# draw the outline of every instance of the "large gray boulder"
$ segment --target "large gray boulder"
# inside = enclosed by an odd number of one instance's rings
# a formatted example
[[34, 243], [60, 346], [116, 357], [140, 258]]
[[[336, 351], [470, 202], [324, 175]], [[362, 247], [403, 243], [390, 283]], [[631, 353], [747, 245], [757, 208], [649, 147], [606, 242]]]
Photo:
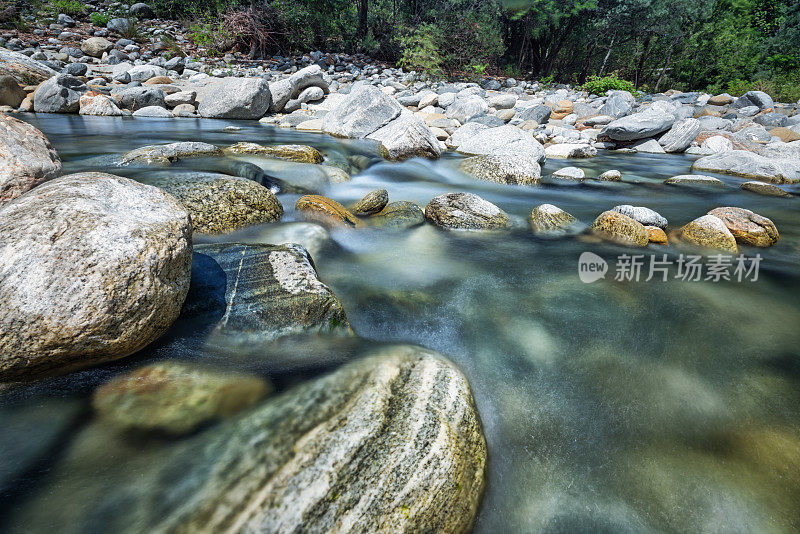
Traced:
[[0, 47], [0, 75], [6, 75], [11, 76], [23, 84], [33, 84], [40, 83], [58, 74], [55, 70], [44, 64], [26, 55]]
[[535, 106], [527, 107], [517, 113], [518, 118], [524, 121], [532, 120], [539, 124], [543, 124], [547, 122], [553, 110], [548, 106], [539, 104]]
[[499, 154], [501, 155], [481, 155], [469, 157], [462, 160], [458, 167], [461, 172], [482, 180], [505, 184], [520, 185], [531, 185], [541, 183], [541, 167], [536, 159], [528, 155]]
[[[151, 532], [264, 532], [435, 533], [450, 534], [470, 531], [485, 484], [487, 449], [468, 383], [462, 373], [441, 355], [419, 347], [392, 346], [370, 354], [327, 375], [293, 387], [255, 406], [237, 418], [214, 426], [184, 439], [160, 443], [158, 454], [129, 454], [120, 462], [120, 453], [134, 448], [128, 437], [106, 426], [93, 425], [71, 445], [52, 473], [58, 481], [13, 512], [12, 522], [31, 532], [59, 531], [68, 534], [89, 531], [99, 520], [109, 532], [128, 533]], [[115, 509], [125, 502], [125, 513], [103, 512]], [[94, 471], [103, 476], [73, 476]]]
[[774, 103], [772, 98], [766, 93], [762, 91], [749, 91], [735, 100], [731, 106], [734, 109], [739, 109], [752, 106], [756, 106], [760, 111], [769, 108], [774, 108]]
[[17, 197], [34, 187], [48, 180], [56, 177], [61, 173], [62, 167], [59, 157], [44, 134], [29, 124], [7, 115], [0, 113], [0, 205]]
[[217, 84], [213, 90], [204, 97], [197, 110], [200, 116], [208, 118], [246, 119], [254, 120], [263, 117], [269, 109], [271, 102], [271, 95], [269, 86], [263, 78], [227, 78]]
[[115, 18], [108, 21], [106, 26], [108, 30], [121, 34], [127, 34], [132, 30], [133, 26], [133, 22], [126, 18]]
[[659, 139], [659, 143], [667, 153], [683, 152], [690, 146], [701, 130], [701, 126], [698, 120], [693, 118], [689, 118], [675, 122], [669, 131]]
[[748, 151], [740, 150], [733, 150], [703, 157], [695, 161], [692, 166], [692, 170], [711, 171], [775, 183], [795, 183], [800, 182], [800, 161], [762, 156]]
[[404, 109], [399, 116], [384, 126], [367, 136], [368, 139], [380, 141], [384, 158], [395, 160], [402, 160], [414, 157], [437, 158], [441, 155], [440, 143], [432, 131], [423, 120], [410, 111]]
[[191, 258], [191, 225], [189, 214], [175, 198], [156, 188], [105, 173], [80, 173], [51, 180], [0, 208], [0, 347], [0, 380], [7, 381], [63, 372], [123, 357], [138, 351], [163, 334], [177, 317], [189, 287]]
[[77, 113], [79, 110], [79, 105], [80, 97], [89, 90], [85, 83], [81, 80], [67, 74], [58, 74], [39, 85], [34, 94], [33, 101], [34, 110], [38, 113]]
[[323, 71], [319, 65], [313, 64], [300, 70], [288, 77], [270, 84], [270, 89], [272, 100], [271, 105], [269, 109], [270, 113], [276, 113], [282, 111], [288, 102], [292, 99], [299, 98], [301, 92], [310, 87], [317, 87], [321, 89], [323, 94], [327, 94], [329, 89], [328, 84], [323, 78]]
[[200, 172], [189, 172], [162, 176], [142, 178], [146, 183], [156, 186], [175, 196], [186, 208], [190, 214], [194, 232], [201, 234], [220, 234], [229, 232], [255, 224], [279, 221], [283, 214], [283, 207], [271, 190], [249, 179], [214, 173]]
[[647, 110], [620, 118], [606, 125], [600, 133], [598, 137], [606, 137], [616, 141], [631, 141], [648, 138], [669, 130], [675, 121], [675, 115], [656, 109], [647, 109]]
[[[630, 114], [634, 101], [633, 97], [629, 98], [621, 92], [609, 96], [597, 112], [598, 114], [603, 115], [610, 116], [616, 119], [621, 118]], [[631, 93], [623, 92], [629, 95]]]
[[359, 86], [324, 116], [322, 123], [322, 131], [338, 137], [364, 138], [381, 128], [400, 115], [404, 108], [393, 98], [387, 95], [372, 85]]
[[484, 114], [488, 109], [488, 105], [484, 99], [477, 95], [470, 95], [458, 99], [446, 109], [446, 117], [456, 120], [463, 124], [475, 117]]
[[148, 65], [137, 65], [127, 70], [131, 81], [136, 82], [144, 82], [152, 78], [157, 77], [166, 76], [167, 72], [165, 68], [159, 66], [146, 64]]
[[506, 213], [501, 210], [495, 205], [472, 193], [451, 193], [437, 196], [432, 199], [425, 208], [425, 217], [434, 224], [447, 228], [456, 229], [501, 229], [510, 227], [510, 221]]
[[165, 101], [166, 93], [161, 89], [150, 86], [135, 87], [116, 89], [112, 89], [112, 95], [118, 98], [121, 107], [134, 111], [147, 107], [154, 106], [165, 107]]
[[458, 146], [457, 151], [469, 155], [497, 155], [510, 154], [530, 157], [541, 163], [545, 161], [545, 151], [541, 144], [535, 139], [531, 133], [509, 125], [496, 127], [477, 129]]
[[285, 336], [313, 333], [340, 334], [351, 333], [344, 309], [334, 293], [318, 277], [311, 258], [305, 249], [298, 245], [253, 245], [231, 243], [197, 246], [192, 271], [192, 287], [183, 313], [188, 317], [210, 317], [216, 320], [208, 341], [221, 351], [248, 351], [259, 350], [260, 345]]

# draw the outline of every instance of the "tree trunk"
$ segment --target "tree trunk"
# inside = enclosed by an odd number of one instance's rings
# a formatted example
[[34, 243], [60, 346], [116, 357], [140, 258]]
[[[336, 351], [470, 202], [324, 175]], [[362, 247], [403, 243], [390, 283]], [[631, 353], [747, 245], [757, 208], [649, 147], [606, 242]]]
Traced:
[[606, 54], [605, 56], [599, 72], [599, 76], [602, 77], [605, 68], [608, 60], [611, 54], [616, 36], [616, 30], [613, 35]]
[[638, 64], [635, 70], [634, 82], [634, 86], [638, 88], [639, 86], [639, 81], [642, 70], [644, 66], [645, 61], [648, 54], [652, 37], [653, 36], [649, 35], [645, 38], [643, 50], [639, 58]]
[[359, 0], [358, 17], [359, 17], [358, 30], [358, 35], [362, 37], [366, 36], [367, 28], [368, 2], [368, 0]]
[[678, 43], [682, 37], [682, 34], [679, 34], [670, 46], [663, 66], [654, 88], [654, 93], [657, 93], [659, 87], [662, 82], [670, 61], [671, 61], [671, 57], [675, 47]]

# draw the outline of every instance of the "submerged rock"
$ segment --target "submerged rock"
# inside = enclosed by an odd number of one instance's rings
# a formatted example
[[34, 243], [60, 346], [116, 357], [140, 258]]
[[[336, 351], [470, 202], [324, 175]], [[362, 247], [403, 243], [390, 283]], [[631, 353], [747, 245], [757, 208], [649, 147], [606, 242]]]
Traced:
[[192, 284], [183, 313], [185, 317], [204, 316], [212, 318], [214, 322], [208, 341], [224, 351], [256, 351], [266, 343], [281, 337], [312, 332], [339, 334], [350, 333], [349, 325], [342, 305], [330, 289], [320, 281], [310, 257], [304, 248], [295, 244], [272, 245], [227, 243], [196, 246], [192, 269]]
[[322, 163], [324, 158], [318, 150], [310, 146], [304, 145], [285, 145], [265, 146], [254, 143], [246, 142], [240, 142], [224, 149], [225, 153], [235, 154], [240, 155], [244, 154], [253, 155], [263, 155], [300, 163], [310, 163], [315, 164]]
[[258, 377], [203, 368], [186, 363], [172, 362], [162, 362], [143, 367], [116, 378], [96, 390], [93, 396], [93, 406], [99, 416], [121, 430], [157, 431], [178, 435], [190, 432], [202, 424], [216, 419], [229, 417], [252, 405], [269, 392], [270, 388], [266, 382]]
[[744, 190], [767, 196], [788, 198], [793, 196], [790, 193], [783, 189], [774, 185], [768, 183], [755, 181], [741, 183], [740, 188]]
[[[121, 533], [178, 531], [205, 532], [330, 532], [463, 533], [471, 529], [485, 484], [487, 451], [479, 419], [467, 381], [458, 369], [438, 354], [415, 346], [390, 347], [347, 365], [333, 373], [295, 387], [264, 402], [233, 421], [214, 426], [157, 454], [131, 456], [122, 461], [109, 462], [106, 454], [97, 454], [96, 447], [117, 447], [120, 442], [84, 439], [85, 448], [73, 447], [58, 468], [62, 473], [79, 473], [105, 459], [101, 477], [74, 477], [40, 494], [13, 519], [30, 531], [50, 530], [53, 524], [68, 532], [87, 531], [100, 520], [107, 530]], [[112, 512], [124, 501], [125, 513]], [[52, 509], [50, 514], [41, 514], [40, 509]]]
[[428, 220], [439, 226], [455, 229], [495, 229], [508, 228], [511, 224], [506, 214], [493, 204], [472, 193], [450, 193], [434, 197], [426, 206], [425, 215]]
[[201, 234], [217, 234], [229, 232], [255, 224], [279, 221], [283, 215], [283, 207], [271, 190], [249, 179], [214, 173], [192, 172], [176, 174], [160, 178], [147, 178], [147, 183], [158, 187], [173, 195], [184, 205], [191, 215], [194, 231]]
[[134, 162], [140, 162], [150, 164], [168, 164], [183, 158], [221, 155], [222, 151], [215, 146], [207, 143], [199, 142], [177, 142], [164, 145], [149, 145], [136, 149], [125, 154], [121, 159], [121, 164], [128, 164]]
[[339, 203], [329, 198], [318, 195], [305, 195], [297, 200], [296, 208], [301, 215], [308, 220], [319, 222], [324, 225], [360, 227], [362, 223], [349, 211]]
[[533, 209], [530, 215], [529, 221], [533, 232], [538, 234], [559, 233], [565, 232], [567, 228], [575, 222], [576, 218], [556, 206], [549, 204], [541, 204]]
[[459, 165], [460, 171], [483, 180], [499, 183], [515, 185], [533, 185], [541, 182], [541, 167], [535, 158], [525, 155], [499, 154], [501, 155], [484, 155], [474, 156], [463, 159]]
[[79, 173], [49, 181], [0, 208], [0, 326], [0, 381], [65, 371], [123, 357], [139, 350], [163, 334], [176, 318], [188, 290], [191, 259], [191, 226], [189, 214], [174, 197], [156, 188], [105, 173]]
[[771, 220], [746, 209], [734, 207], [718, 207], [708, 212], [708, 214], [719, 218], [733, 235], [737, 242], [758, 247], [769, 247], [777, 243], [780, 237], [777, 229]]
[[351, 212], [356, 215], [374, 215], [384, 209], [388, 203], [389, 198], [388, 193], [385, 189], [378, 189], [370, 192], [350, 208]]
[[720, 180], [711, 176], [701, 175], [679, 175], [667, 179], [663, 182], [668, 185], [685, 186], [703, 188], [724, 188], [724, 183]]
[[647, 246], [649, 241], [648, 232], [642, 224], [628, 216], [616, 211], [605, 211], [597, 217], [591, 226], [592, 232], [608, 240], [622, 244], [642, 247]]
[[4, 114], [0, 113], [0, 205], [17, 197], [36, 186], [59, 175], [62, 169], [62, 165], [58, 155], [44, 134], [30, 124]]
[[734, 236], [728, 229], [723, 221], [714, 215], [705, 215], [692, 221], [677, 231], [675, 235], [679, 240], [693, 244], [701, 247], [726, 251], [734, 253], [738, 253], [738, 248]]
[[740, 150], [733, 150], [703, 157], [695, 161], [692, 166], [692, 170], [705, 170], [776, 183], [795, 183], [800, 182], [800, 162], [789, 159], [762, 156], [748, 151]]
[[383, 210], [365, 221], [369, 226], [394, 229], [405, 229], [420, 225], [425, 222], [425, 215], [422, 209], [415, 203], [407, 201], [398, 201], [387, 204]]

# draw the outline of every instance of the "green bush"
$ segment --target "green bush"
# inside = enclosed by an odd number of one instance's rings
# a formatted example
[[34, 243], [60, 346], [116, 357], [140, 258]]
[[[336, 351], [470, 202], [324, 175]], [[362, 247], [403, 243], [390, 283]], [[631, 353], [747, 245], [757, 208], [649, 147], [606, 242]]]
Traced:
[[398, 63], [402, 68], [420, 70], [435, 77], [441, 75], [443, 61], [436, 43], [438, 35], [438, 29], [432, 24], [423, 24], [418, 27], [407, 31], [400, 37], [401, 55]]
[[62, 13], [72, 17], [82, 16], [86, 10], [86, 6], [81, 2], [77, 0], [50, 0], [45, 4], [45, 8], [50, 14], [57, 15]]
[[91, 23], [96, 26], [100, 27], [105, 28], [110, 18], [107, 14], [102, 13], [98, 12], [93, 12], [90, 16]]
[[794, 71], [775, 75], [771, 78], [767, 78], [751, 81], [736, 79], [729, 81], [726, 87], [726, 92], [734, 96], [740, 96], [745, 93], [752, 90], [757, 90], [765, 92], [771, 96], [775, 101], [789, 103], [794, 103], [800, 100], [800, 69]]
[[628, 91], [632, 93], [636, 93], [636, 89], [632, 82], [619, 78], [614, 72], [606, 76], [602, 77], [594, 75], [589, 76], [583, 86], [583, 90], [591, 94], [603, 95], [610, 90], [621, 90]]

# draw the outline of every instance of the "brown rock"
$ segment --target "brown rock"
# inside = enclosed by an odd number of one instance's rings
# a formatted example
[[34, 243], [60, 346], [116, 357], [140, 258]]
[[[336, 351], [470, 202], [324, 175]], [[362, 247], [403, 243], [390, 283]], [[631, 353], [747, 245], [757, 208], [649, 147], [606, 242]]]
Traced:
[[593, 233], [605, 239], [623, 244], [642, 247], [647, 246], [649, 240], [647, 231], [643, 225], [630, 217], [614, 211], [605, 211], [596, 218], [591, 227]]
[[386, 206], [389, 200], [388, 193], [385, 189], [381, 189], [372, 191], [351, 207], [351, 212], [357, 215], [372, 215], [381, 212]]
[[731, 104], [733, 100], [731, 96], [726, 94], [721, 94], [713, 96], [708, 100], [708, 104], [714, 105], [723, 106]]
[[166, 76], [157, 76], [150, 78], [143, 83], [143, 85], [151, 85], [170, 84], [174, 83], [172, 79]]
[[714, 215], [705, 215], [692, 221], [671, 235], [678, 240], [702, 247], [727, 251], [734, 253], [738, 253], [738, 248], [736, 244], [736, 240], [723, 221]]
[[755, 181], [750, 181], [740, 184], [740, 189], [767, 196], [789, 198], [794, 196], [781, 188], [775, 185], [763, 182]]
[[363, 225], [352, 213], [339, 203], [329, 198], [318, 195], [306, 195], [297, 200], [296, 208], [305, 219], [320, 222], [324, 224], [336, 226], [341, 225], [355, 227], [359, 227]]
[[18, 108], [26, 97], [26, 93], [18, 84], [16, 80], [13, 76], [5, 75], [0, 75], [0, 106], [9, 106], [15, 109]]
[[734, 207], [718, 207], [707, 213], [720, 218], [733, 235], [737, 242], [759, 247], [768, 247], [776, 244], [780, 237], [777, 229], [771, 220], [746, 209]]
[[667, 236], [663, 229], [655, 226], [645, 226], [648, 236], [649, 242], [658, 244], [667, 245], [668, 241]]
[[783, 142], [790, 142], [800, 140], [800, 134], [788, 128], [784, 127], [777, 127], [770, 130], [769, 132], [771, 135], [779, 137]]

